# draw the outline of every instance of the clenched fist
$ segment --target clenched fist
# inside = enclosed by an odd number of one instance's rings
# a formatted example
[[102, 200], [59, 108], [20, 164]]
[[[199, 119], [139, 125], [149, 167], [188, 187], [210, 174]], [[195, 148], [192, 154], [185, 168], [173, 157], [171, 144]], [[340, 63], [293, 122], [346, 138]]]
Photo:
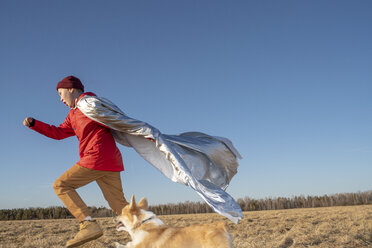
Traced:
[[33, 126], [35, 121], [34, 118], [30, 117], [27, 117], [23, 122], [24, 125], [28, 127], [32, 127]]

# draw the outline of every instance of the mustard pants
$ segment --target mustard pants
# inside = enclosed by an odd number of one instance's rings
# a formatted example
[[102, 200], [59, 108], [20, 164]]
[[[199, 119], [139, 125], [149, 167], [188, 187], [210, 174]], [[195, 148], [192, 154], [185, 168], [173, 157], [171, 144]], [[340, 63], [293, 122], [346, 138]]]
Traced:
[[76, 164], [68, 170], [60, 177], [56, 180], [53, 186], [56, 193], [61, 200], [74, 217], [81, 221], [88, 216], [91, 216], [91, 212], [76, 191], [76, 189], [95, 181], [96, 181], [109, 205], [116, 215], [120, 215], [122, 210], [128, 203], [124, 196], [120, 175], [120, 172], [102, 171], [89, 169]]

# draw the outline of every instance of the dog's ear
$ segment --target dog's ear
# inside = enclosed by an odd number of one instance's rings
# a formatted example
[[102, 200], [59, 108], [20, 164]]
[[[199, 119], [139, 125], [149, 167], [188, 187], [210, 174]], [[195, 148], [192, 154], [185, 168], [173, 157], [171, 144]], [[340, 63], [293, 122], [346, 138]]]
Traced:
[[148, 203], [146, 198], [142, 198], [139, 202], [137, 206], [142, 209], [147, 210], [148, 208]]
[[133, 194], [131, 200], [129, 207], [130, 210], [135, 210], [137, 206], [136, 205], [135, 198]]

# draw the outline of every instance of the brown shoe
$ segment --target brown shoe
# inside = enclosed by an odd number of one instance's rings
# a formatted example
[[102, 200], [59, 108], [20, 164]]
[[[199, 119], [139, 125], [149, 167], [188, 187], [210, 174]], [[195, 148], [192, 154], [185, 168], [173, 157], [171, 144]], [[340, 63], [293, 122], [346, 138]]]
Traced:
[[96, 221], [84, 221], [80, 223], [80, 230], [72, 240], [70, 240], [66, 243], [66, 247], [76, 247], [81, 245], [85, 243], [98, 238], [102, 236], [103, 232], [99, 225]]

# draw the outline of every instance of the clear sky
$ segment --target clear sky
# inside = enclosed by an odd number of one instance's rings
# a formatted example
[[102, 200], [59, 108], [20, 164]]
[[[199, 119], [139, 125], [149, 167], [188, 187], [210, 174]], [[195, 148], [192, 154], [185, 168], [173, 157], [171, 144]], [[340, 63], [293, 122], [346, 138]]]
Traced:
[[[21, 1], [1, 0], [0, 5], [0, 103], [2, 107], [0, 151], [0, 208], [43, 207], [62, 205], [52, 188], [54, 180], [78, 161], [78, 144], [75, 136], [58, 142], [47, 138], [23, 126], [23, 119], [29, 116], [54, 125], [62, 124], [69, 110], [60, 102], [55, 86], [66, 75], [75, 75], [83, 81], [87, 90], [110, 99], [131, 117], [148, 122], [167, 134], [175, 134], [188, 131], [201, 131], [211, 135], [228, 137], [243, 156], [238, 172], [227, 190], [234, 198], [249, 197], [258, 198], [300, 195], [315, 195], [372, 190], [372, 184], [372, 69], [372, 1], [365, 0], [261, 1], [184, 0], [130, 1], [38, 1]], [[170, 203], [202, 200], [190, 188], [171, 182], [145, 161], [131, 149], [119, 145], [126, 169], [122, 175], [124, 191], [128, 198], [133, 194], [138, 198], [147, 196], [150, 204]], [[107, 206], [97, 185], [94, 183], [78, 190], [88, 205]]]

